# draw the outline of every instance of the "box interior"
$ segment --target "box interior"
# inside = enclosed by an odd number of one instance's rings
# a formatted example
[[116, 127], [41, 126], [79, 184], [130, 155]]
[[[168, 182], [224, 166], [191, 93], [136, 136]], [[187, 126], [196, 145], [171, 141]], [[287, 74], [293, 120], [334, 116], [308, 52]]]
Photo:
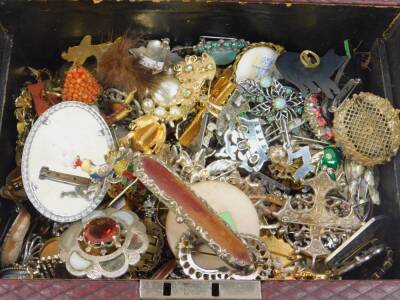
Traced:
[[[353, 47], [359, 46], [359, 51], [367, 52], [372, 50], [371, 69], [364, 74], [364, 90], [371, 91], [387, 97], [398, 107], [400, 103], [400, 89], [398, 72], [400, 56], [399, 45], [400, 25], [393, 22], [400, 10], [392, 8], [304, 5], [291, 5], [223, 3], [179, 3], [127, 2], [105, 1], [97, 5], [87, 2], [63, 1], [0, 1], [0, 23], [13, 41], [5, 101], [0, 106], [3, 111], [1, 120], [0, 149], [1, 162], [0, 167], [0, 184], [5, 183], [5, 177], [14, 166], [14, 150], [16, 135], [14, 111], [14, 100], [25, 79], [24, 67], [57, 69], [64, 63], [61, 58], [61, 53], [71, 45], [78, 44], [84, 35], [91, 34], [97, 43], [113, 39], [127, 32], [156, 38], [170, 37], [172, 46], [196, 43], [199, 35], [226, 36], [240, 37], [253, 42], [268, 41], [283, 45], [287, 50], [294, 51], [309, 49], [322, 54], [332, 47], [339, 54], [344, 55], [343, 41], [348, 39]], [[400, 158], [398, 157], [381, 168], [381, 182], [380, 186], [382, 203], [377, 214], [383, 213], [391, 217], [391, 222], [387, 232], [388, 243], [395, 249], [395, 265], [385, 278], [400, 278], [400, 265], [398, 254], [400, 242], [397, 225], [400, 220], [400, 207], [399, 202], [400, 182], [397, 178]], [[0, 58], [4, 54], [5, 40], [0, 40]], [[384, 89], [388, 77], [394, 88]], [[392, 30], [381, 39], [388, 28]], [[5, 69], [1, 69], [2, 75], [7, 74]], [[8, 211], [2, 210], [1, 214], [6, 215]]]

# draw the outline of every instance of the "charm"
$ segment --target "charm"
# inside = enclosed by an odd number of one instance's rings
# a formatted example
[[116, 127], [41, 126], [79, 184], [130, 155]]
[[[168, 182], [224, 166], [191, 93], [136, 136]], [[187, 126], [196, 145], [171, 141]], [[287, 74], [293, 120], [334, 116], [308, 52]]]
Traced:
[[229, 156], [232, 160], [241, 162], [241, 166], [248, 171], [259, 171], [267, 160], [268, 144], [264, 136], [259, 119], [250, 119], [240, 118], [240, 124], [237, 129], [230, 128], [224, 135], [224, 139], [225, 145], [218, 154], [220, 156]]
[[206, 160], [206, 151], [203, 149], [196, 153], [195, 153], [193, 157], [189, 155], [186, 151], [179, 148], [179, 149], [173, 163], [169, 164], [173, 166], [173, 170], [184, 180], [190, 183], [201, 181], [207, 179], [208, 173], [205, 168]]
[[[206, 201], [209, 206], [215, 210], [219, 217], [225, 220], [236, 233], [243, 234], [248, 234], [258, 238], [259, 234], [259, 223], [257, 213], [253, 204], [246, 194], [234, 186], [224, 182], [212, 181], [203, 181], [190, 186], [194, 193]], [[166, 232], [168, 243], [172, 252], [178, 257], [178, 252], [177, 247], [182, 234], [188, 231], [188, 227], [182, 223], [178, 223], [176, 214], [171, 209], [168, 213], [166, 221]], [[217, 256], [203, 253], [213, 253], [211, 249], [205, 243], [199, 246], [198, 252], [192, 254], [198, 266], [207, 269], [216, 269], [227, 265]]]
[[35, 208], [43, 215], [57, 222], [70, 222], [80, 219], [93, 211], [102, 200], [108, 189], [107, 181], [100, 181], [88, 187], [84, 193], [77, 193], [76, 185], [48, 180], [40, 179], [40, 171], [46, 166], [58, 172], [81, 177], [86, 174], [82, 170], [74, 168], [73, 163], [76, 159], [77, 154], [88, 157], [98, 165], [104, 165], [106, 154], [115, 147], [109, 128], [102, 117], [92, 107], [78, 102], [68, 101], [53, 106], [40, 116], [33, 126], [26, 141], [23, 153], [21, 169], [24, 188], [29, 199]]
[[62, 57], [63, 59], [73, 63], [73, 66], [80, 66], [84, 64], [86, 60], [90, 57], [95, 56], [97, 61], [99, 61], [99, 59], [106, 51], [111, 45], [111, 43], [105, 43], [96, 45], [92, 45], [92, 38], [90, 35], [86, 35], [81, 41], [80, 45], [68, 48], [67, 52], [62, 52]]
[[267, 75], [273, 77], [276, 75], [275, 62], [277, 58], [285, 49], [281, 46], [270, 43], [263, 42], [251, 44], [240, 53], [237, 57], [234, 66], [235, 75], [237, 84], [247, 79], [259, 81], [263, 77]]
[[335, 140], [341, 147], [345, 156], [350, 158], [356, 162], [365, 166], [372, 166], [383, 163], [390, 160], [390, 158], [396, 154], [400, 145], [400, 122], [397, 110], [393, 108], [388, 100], [370, 93], [363, 93], [353, 95], [353, 97], [347, 99], [339, 106], [335, 112], [334, 123]]
[[234, 232], [227, 223], [220, 219], [215, 211], [200, 197], [195, 194], [177, 175], [173, 173], [154, 157], [145, 156], [137, 152], [133, 162], [134, 168], [134, 173], [143, 184], [156, 196], [177, 214], [178, 218], [183, 222], [201, 238], [207, 242], [212, 250], [224, 261], [232, 266], [241, 268], [249, 266], [252, 262], [252, 257], [242, 240]]
[[217, 125], [217, 134], [219, 137], [223, 137], [228, 128], [233, 128], [236, 124], [237, 117], [242, 113], [247, 112], [250, 108], [248, 102], [248, 100], [244, 98], [241, 91], [237, 88], [233, 93], [229, 99], [227, 103], [222, 109], [218, 117], [216, 125]]
[[248, 45], [246, 41], [242, 39], [238, 40], [234, 38], [225, 38], [205, 36], [201, 36], [198, 44], [193, 47], [193, 51], [197, 54], [206, 53], [212, 57], [215, 61], [216, 65], [221, 66], [227, 65], [233, 62], [240, 50]]
[[334, 138], [333, 129], [329, 126], [327, 121], [322, 114], [322, 109], [319, 103], [319, 98], [320, 98], [318, 94], [310, 94], [305, 98], [304, 105], [305, 110], [304, 111], [304, 118], [308, 123], [316, 137], [321, 138], [325, 140], [330, 140]]
[[281, 135], [284, 143], [283, 146], [287, 153], [287, 165], [293, 165], [295, 159], [301, 158], [302, 163], [298, 169], [294, 172], [293, 177], [294, 181], [298, 181], [306, 177], [310, 173], [314, 170], [314, 166], [312, 164], [312, 158], [309, 146], [305, 146], [301, 147], [296, 151], [293, 150], [292, 144], [286, 119], [281, 119], [281, 125], [282, 131]]
[[[304, 207], [300, 206], [296, 209], [291, 199], [287, 200], [283, 208], [278, 212], [273, 214], [282, 222], [285, 223], [299, 224], [302, 228], [303, 233], [307, 235], [309, 240], [306, 244], [297, 247], [299, 251], [307, 255], [311, 256], [314, 263], [317, 257], [328, 255], [331, 251], [323, 244], [322, 237], [324, 233], [324, 229], [334, 229], [342, 231], [352, 231], [356, 230], [361, 226], [361, 222], [355, 214], [353, 208], [350, 207], [348, 214], [342, 217], [336, 215], [329, 212], [326, 207], [326, 195], [331, 191], [335, 189], [339, 189], [338, 183], [331, 180], [326, 172], [322, 172], [311, 179], [306, 180], [303, 184], [310, 186], [314, 192], [312, 196], [311, 207]], [[296, 234], [300, 237], [300, 232]]]
[[308, 50], [302, 52], [301, 54], [292, 52], [285, 52], [276, 60], [276, 66], [282, 76], [287, 80], [297, 86], [304, 95], [311, 93], [314, 94], [322, 91], [329, 99], [333, 99], [340, 91], [336, 84], [331, 80], [331, 76], [344, 64], [346, 57], [342, 57], [335, 54], [333, 50], [331, 49], [321, 58], [313, 52]]
[[170, 51], [169, 38], [158, 40], [152, 40], [148, 41], [146, 48], [142, 47], [135, 49], [130, 49], [130, 52], [134, 54], [138, 54], [140, 58], [140, 64], [146, 68], [152, 70], [152, 74], [157, 74], [163, 71], [166, 59]]
[[82, 102], [86, 104], [92, 104], [96, 102], [101, 92], [101, 88], [92, 74], [88, 70], [83, 67], [77, 67], [73, 68], [67, 72], [63, 92], [63, 101], [77, 101]]
[[103, 276], [109, 278], [116, 278], [121, 276], [127, 272], [129, 267], [137, 264], [140, 260], [141, 256], [146, 250], [148, 246], [148, 239], [145, 226], [139, 220], [137, 215], [127, 210], [116, 210], [108, 207], [108, 209], [95, 211], [90, 215], [81, 221], [70, 226], [68, 230], [64, 232], [60, 240], [60, 257], [66, 264], [68, 272], [75, 276], [81, 277], [86, 276], [91, 279], [98, 279]]
[[336, 180], [336, 172], [340, 167], [342, 163], [342, 157], [340, 151], [335, 147], [327, 146], [329, 147], [325, 147], [323, 156], [320, 161], [318, 168], [319, 169], [325, 170], [331, 178], [332, 180]]
[[285, 180], [293, 180], [293, 176], [294, 174], [300, 166], [300, 161], [296, 160], [289, 166], [287, 156], [287, 151], [285, 151], [284, 147], [280, 145], [274, 145], [269, 148], [268, 156], [269, 156], [271, 160], [271, 164], [268, 165], [268, 169], [270, 170], [272, 176], [277, 179]]
[[141, 151], [146, 154], [157, 153], [160, 151], [165, 142], [166, 138], [166, 129], [165, 124], [159, 122], [157, 118], [149, 115], [145, 115], [140, 117], [132, 122], [131, 129], [132, 130], [128, 135], [121, 139], [121, 143], [133, 150], [137, 150]]
[[294, 181], [298, 181], [306, 177], [309, 173], [313, 172], [314, 168], [312, 164], [312, 159], [310, 151], [309, 146], [303, 146], [305, 147], [301, 147], [298, 151], [294, 152], [290, 147], [287, 151], [288, 162], [287, 160], [288, 165], [292, 165], [295, 159], [300, 159], [300, 157], [302, 161], [302, 165], [297, 169], [293, 175]]

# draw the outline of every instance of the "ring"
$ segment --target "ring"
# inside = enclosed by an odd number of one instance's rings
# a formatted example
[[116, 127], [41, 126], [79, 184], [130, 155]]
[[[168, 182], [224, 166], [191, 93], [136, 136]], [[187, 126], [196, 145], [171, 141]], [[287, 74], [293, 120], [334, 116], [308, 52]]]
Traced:
[[320, 59], [319, 55], [314, 52], [310, 50], [304, 50], [300, 55], [300, 60], [304, 67], [309, 68], [309, 69], [318, 67], [320, 64]]

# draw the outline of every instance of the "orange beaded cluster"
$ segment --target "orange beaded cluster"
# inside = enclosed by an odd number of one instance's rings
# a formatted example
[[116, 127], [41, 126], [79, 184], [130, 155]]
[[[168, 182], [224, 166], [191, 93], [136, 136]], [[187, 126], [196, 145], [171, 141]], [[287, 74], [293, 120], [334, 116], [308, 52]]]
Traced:
[[64, 86], [64, 90], [63, 97], [64, 101], [79, 101], [87, 104], [91, 104], [96, 102], [97, 98], [100, 94], [101, 88], [94, 77], [86, 68], [82, 67], [74, 68], [67, 72], [65, 81]]

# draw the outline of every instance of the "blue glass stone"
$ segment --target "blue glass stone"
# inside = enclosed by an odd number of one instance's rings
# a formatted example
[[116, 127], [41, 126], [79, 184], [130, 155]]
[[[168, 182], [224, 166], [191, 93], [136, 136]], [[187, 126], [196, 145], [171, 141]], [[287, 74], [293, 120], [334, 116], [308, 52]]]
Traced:
[[216, 65], [221, 66], [226, 65], [232, 63], [235, 59], [238, 52], [237, 51], [229, 50], [214, 50], [207, 53], [215, 60]]
[[264, 88], [267, 88], [271, 86], [272, 84], [272, 78], [268, 76], [264, 76], [260, 81], [260, 86]]
[[286, 90], [286, 94], [289, 95], [293, 93], [293, 90], [291, 88], [287, 87]]
[[278, 97], [273, 100], [273, 105], [276, 110], [282, 110], [286, 108], [286, 100], [282, 97]]
[[258, 102], [263, 102], [264, 101], [264, 97], [261, 95], [260, 94], [257, 98]]

